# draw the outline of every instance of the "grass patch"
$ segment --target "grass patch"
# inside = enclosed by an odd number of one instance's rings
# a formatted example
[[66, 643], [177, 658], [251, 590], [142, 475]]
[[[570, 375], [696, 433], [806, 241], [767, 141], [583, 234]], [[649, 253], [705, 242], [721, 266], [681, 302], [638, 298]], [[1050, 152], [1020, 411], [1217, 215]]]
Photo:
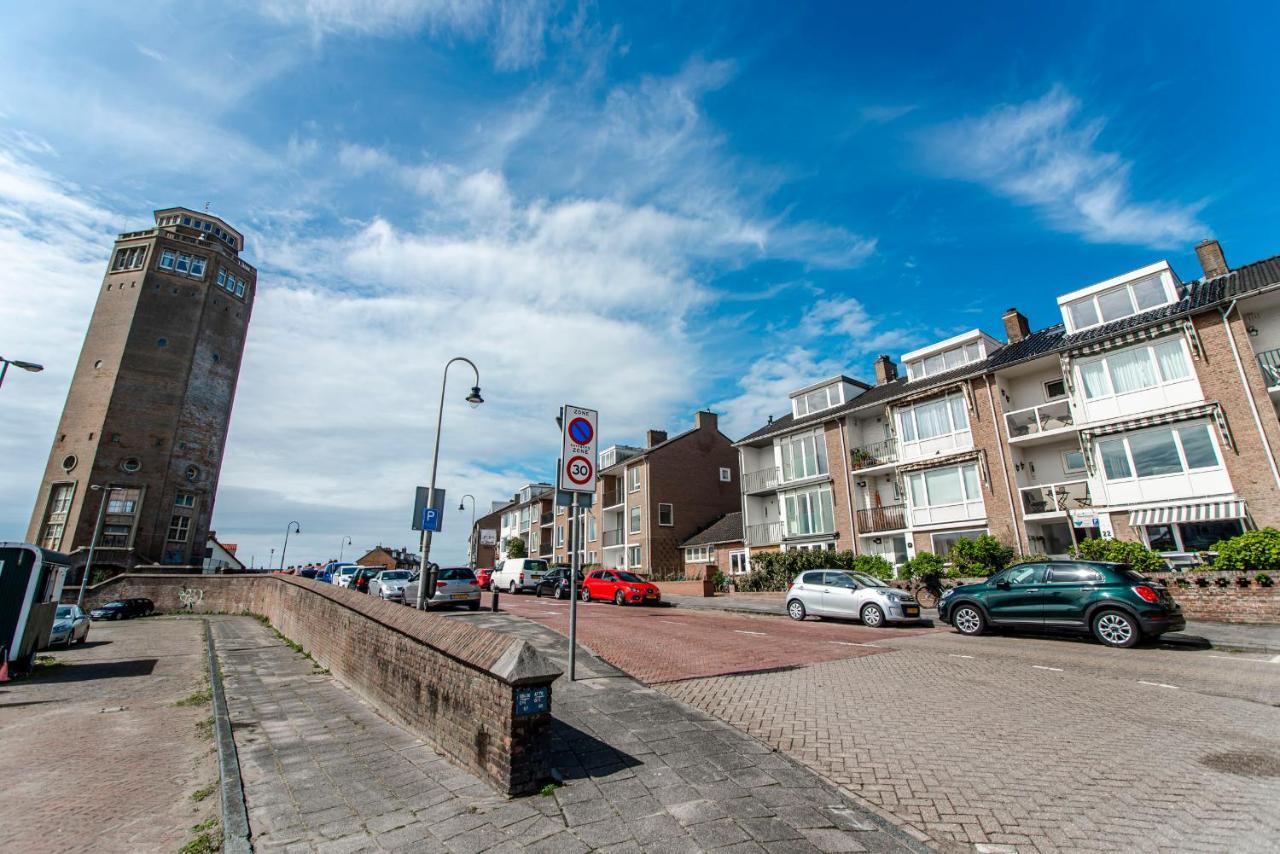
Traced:
[[218, 820], [212, 817], [205, 821], [192, 827], [192, 832], [201, 833], [211, 830], [218, 826]]
[[211, 687], [206, 686], [187, 697], [172, 704], [177, 707], [187, 707], [206, 706], [210, 704], [212, 700], [212, 694]]
[[44, 672], [60, 667], [65, 666], [65, 662], [54, 656], [48, 655], [38, 655], [34, 661], [33, 674]]
[[213, 717], [208, 717], [196, 723], [196, 731], [198, 736], [207, 740], [212, 740], [214, 735], [214, 721]]
[[201, 832], [179, 850], [179, 854], [216, 854], [221, 850], [222, 844], [221, 833], [214, 834], [211, 829]]
[[560, 786], [559, 784], [552, 782], [544, 785], [540, 790], [539, 794], [544, 797], [551, 797]]
[[[326, 675], [328, 671], [321, 667], [315, 660], [312, 655], [299, 644], [281, 633], [278, 629], [271, 627], [273, 632], [276, 637], [293, 651], [312, 662], [317, 671], [323, 670]], [[268, 622], [263, 624], [269, 625]]]
[[[199, 803], [203, 801], [216, 791], [219, 783], [213, 782], [192, 793], [190, 797], [192, 801]], [[196, 830], [202, 829], [197, 826]]]

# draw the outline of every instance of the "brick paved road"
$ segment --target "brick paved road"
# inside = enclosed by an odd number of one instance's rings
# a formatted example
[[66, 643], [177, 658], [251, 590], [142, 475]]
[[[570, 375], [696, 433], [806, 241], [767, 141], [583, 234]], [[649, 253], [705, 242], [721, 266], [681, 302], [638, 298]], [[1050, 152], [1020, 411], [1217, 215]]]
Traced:
[[[851, 622], [810, 621], [800, 624], [786, 618], [649, 607], [619, 607], [607, 602], [578, 603], [578, 629], [580, 642], [607, 661], [651, 685], [691, 678], [806, 665], [816, 662], [866, 656], [890, 650], [893, 640], [941, 630], [932, 628], [910, 627], [875, 630]], [[509, 594], [500, 596], [501, 609], [538, 622], [567, 635], [569, 602]]]
[[211, 741], [198, 735], [196, 724], [211, 715], [211, 706], [179, 707], [172, 705], [202, 687], [206, 664], [202, 625], [199, 620], [150, 618], [108, 624], [94, 623], [86, 645], [49, 653], [64, 664], [32, 678], [0, 685], [0, 852], [114, 852], [177, 851], [191, 835], [189, 828], [217, 814], [217, 795], [195, 804], [189, 796], [218, 778]]
[[[947, 630], [890, 636], [851, 624], [793, 623], [784, 618], [744, 617], [761, 635], [740, 635], [716, 614], [690, 612], [679, 642], [693, 650], [730, 648], [742, 660], [774, 654], [774, 644], [785, 644], [796, 652], [782, 669], [731, 666], [722, 676], [659, 682], [660, 690], [720, 718], [804, 763], [872, 807], [886, 812], [945, 845], [989, 851], [1271, 851], [1280, 832], [1280, 663], [1270, 657], [1151, 647], [1116, 651], [1080, 639], [1025, 636], [961, 637]], [[582, 640], [590, 646], [593, 622], [616, 623], [622, 638], [605, 631], [613, 661], [645, 671], [647, 658], [668, 656], [666, 635], [649, 629], [651, 618], [678, 619], [661, 611], [595, 618], [598, 604], [583, 624]], [[881, 647], [880, 654], [831, 656], [814, 642], [833, 632]], [[502, 597], [503, 607], [561, 630], [565, 622], [546, 603]]]

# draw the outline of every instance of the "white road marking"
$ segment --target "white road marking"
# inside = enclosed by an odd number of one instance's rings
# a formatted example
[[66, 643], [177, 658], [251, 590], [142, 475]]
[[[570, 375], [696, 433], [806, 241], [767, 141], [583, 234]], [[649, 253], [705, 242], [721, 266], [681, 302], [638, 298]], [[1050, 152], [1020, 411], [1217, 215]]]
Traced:
[[833, 641], [830, 643], [841, 645], [865, 647], [880, 648], [876, 644], [870, 643], [844, 642], [840, 641]]
[[1138, 680], [1138, 684], [1148, 685], [1148, 686], [1172, 689], [1178, 689], [1178, 686], [1162, 683], [1158, 683], [1140, 680]]
[[733, 630], [737, 633], [752, 635], [766, 635], [766, 633], [762, 632], [742, 630]]
[[1222, 655], [1206, 654], [1206, 656], [1211, 658], [1241, 662], [1246, 662], [1266, 664], [1275, 664], [1280, 663], [1280, 655], [1269, 659], [1250, 658], [1241, 656], [1228, 656]]
[[952, 654], [948, 654], [950, 658], [953, 657], [967, 659], [972, 659], [975, 657], [971, 655]]
[[1057, 672], [1063, 672], [1063, 668], [1049, 667], [1047, 666], [1033, 665], [1033, 669], [1038, 669]]
[[1276, 655], [1270, 659], [1270, 663], [1280, 663], [1280, 655]]
[[682, 625], [682, 623], [675, 621], [665, 620], [659, 619], [658, 622], [669, 624], [678, 625]]

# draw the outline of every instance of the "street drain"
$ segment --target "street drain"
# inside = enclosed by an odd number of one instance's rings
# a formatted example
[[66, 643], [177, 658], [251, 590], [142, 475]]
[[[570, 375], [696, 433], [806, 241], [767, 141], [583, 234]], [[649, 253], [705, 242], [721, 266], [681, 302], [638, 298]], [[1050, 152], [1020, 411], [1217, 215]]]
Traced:
[[1269, 753], [1253, 751], [1232, 751], [1208, 754], [1200, 758], [1200, 762], [1211, 769], [1250, 778], [1267, 778], [1280, 777], [1280, 756]]

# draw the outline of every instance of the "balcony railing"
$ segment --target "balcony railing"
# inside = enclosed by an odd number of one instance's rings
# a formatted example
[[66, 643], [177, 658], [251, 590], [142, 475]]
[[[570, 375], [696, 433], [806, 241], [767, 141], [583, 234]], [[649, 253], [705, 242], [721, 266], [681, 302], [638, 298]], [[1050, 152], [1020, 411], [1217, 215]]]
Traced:
[[615, 529], [613, 530], [606, 530], [602, 532], [602, 543], [604, 548], [619, 546], [625, 544], [626, 540], [624, 529]]
[[625, 497], [621, 489], [614, 489], [616, 490], [603, 492], [603, 507], [611, 507], [624, 503]]
[[780, 543], [783, 535], [783, 524], [779, 521], [746, 526], [745, 532], [747, 545], [752, 546], [760, 546]]
[[897, 443], [891, 439], [854, 448], [850, 453], [852, 470], [859, 470], [897, 461], [898, 457]]
[[1006, 414], [1006, 421], [1010, 438], [1014, 439], [1072, 426], [1073, 422], [1069, 404], [1065, 398], [1025, 409], [1013, 411]]
[[858, 528], [860, 533], [870, 533], [904, 529], [908, 527], [906, 519], [906, 504], [895, 504], [880, 507], [859, 509], [857, 513]]
[[1280, 389], [1280, 349], [1273, 349], [1259, 353], [1257, 357], [1260, 368], [1269, 390]]
[[1068, 481], [1020, 488], [1025, 514], [1042, 514], [1046, 513], [1065, 514], [1071, 510], [1091, 506], [1091, 501], [1088, 480], [1080, 480]]
[[549, 511], [541, 514], [541, 525], [544, 526], [552, 525], [554, 521], [554, 512]]
[[538, 552], [538, 557], [544, 557], [551, 556], [553, 553], [552, 543], [548, 542], [540, 545]]
[[779, 471], [777, 466], [746, 473], [742, 477], [742, 491], [748, 494], [767, 490], [775, 488], [779, 481]]

